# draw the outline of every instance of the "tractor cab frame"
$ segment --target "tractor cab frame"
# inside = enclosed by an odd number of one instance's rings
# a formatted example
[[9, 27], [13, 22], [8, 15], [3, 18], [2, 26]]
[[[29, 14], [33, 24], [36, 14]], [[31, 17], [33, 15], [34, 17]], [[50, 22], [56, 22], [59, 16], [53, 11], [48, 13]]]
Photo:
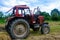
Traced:
[[24, 14], [25, 16], [28, 11], [29, 13], [27, 14], [30, 14], [30, 10], [29, 7], [28, 7], [25, 5], [21, 5], [19, 6], [20, 5], [16, 6], [13, 8], [13, 13], [15, 13], [15, 16], [18, 17], [23, 17]]

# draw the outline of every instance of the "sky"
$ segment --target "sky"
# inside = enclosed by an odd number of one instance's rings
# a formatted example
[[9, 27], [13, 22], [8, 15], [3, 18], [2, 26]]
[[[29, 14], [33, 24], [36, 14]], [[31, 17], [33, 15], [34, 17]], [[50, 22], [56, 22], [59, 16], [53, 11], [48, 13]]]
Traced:
[[38, 6], [39, 6], [41, 12], [42, 10], [42, 12], [45, 11], [49, 13], [50, 13], [52, 9], [53, 10], [54, 8], [58, 8], [56, 9], [60, 10], [60, 0], [0, 0], [0, 11], [6, 12], [7, 11], [16, 5], [28, 5], [30, 8], [32, 10]]

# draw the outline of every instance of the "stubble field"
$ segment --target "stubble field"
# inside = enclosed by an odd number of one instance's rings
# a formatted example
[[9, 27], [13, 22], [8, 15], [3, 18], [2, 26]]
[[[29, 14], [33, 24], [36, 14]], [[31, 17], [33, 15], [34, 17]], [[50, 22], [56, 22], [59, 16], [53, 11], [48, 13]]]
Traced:
[[[23, 40], [60, 40], [60, 21], [48, 21], [48, 22], [50, 26], [50, 33], [45, 35], [39, 34], [39, 32], [30, 31], [30, 35], [25, 39], [22, 39]], [[5, 30], [6, 29], [3, 29], [5, 25], [5, 23], [3, 23], [1, 24], [0, 22], [0, 40], [11, 40], [10, 36], [9, 35]], [[20, 39], [20, 40], [21, 40], [21, 39]]]

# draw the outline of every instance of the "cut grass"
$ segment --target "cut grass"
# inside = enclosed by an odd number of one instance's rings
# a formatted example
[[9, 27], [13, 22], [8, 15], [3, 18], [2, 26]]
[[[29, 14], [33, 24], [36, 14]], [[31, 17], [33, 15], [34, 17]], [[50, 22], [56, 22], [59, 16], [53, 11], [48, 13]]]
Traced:
[[10, 36], [5, 32], [0, 32], [0, 40], [11, 40]]
[[[60, 21], [46, 21], [49, 23], [50, 27], [50, 33], [46, 35], [39, 34], [39, 32], [30, 31], [30, 35], [25, 39], [23, 40], [44, 40], [44, 39], [50, 40], [54, 40], [55, 38], [55, 36], [59, 36], [60, 39]], [[1, 33], [0, 31], [0, 39], [3, 38], [3, 39], [4, 40], [4, 37], [3, 37], [4, 35], [8, 37], [5, 37], [5, 38], [9, 37], [7, 33], [5, 32]], [[3, 25], [3, 24], [2, 23], [2, 25]], [[49, 38], [50, 38], [51, 39], [49, 39]], [[7, 40], [7, 39], [6, 38], [6, 40]]]
[[[33, 31], [30, 32], [30, 36], [26, 40], [37, 40], [37, 37], [39, 39], [39, 38], [41, 39], [42, 38], [42, 40], [43, 40], [44, 38], [48, 37], [48, 39], [47, 40], [50, 40], [51, 39], [51, 40], [54, 40], [55, 36], [59, 36], [60, 39], [60, 21], [45, 21], [49, 23], [50, 26], [50, 33], [46, 35], [39, 34], [39, 32], [33, 32]], [[49, 39], [49, 38], [51, 38]], [[36, 37], [36, 38], [35, 37]]]

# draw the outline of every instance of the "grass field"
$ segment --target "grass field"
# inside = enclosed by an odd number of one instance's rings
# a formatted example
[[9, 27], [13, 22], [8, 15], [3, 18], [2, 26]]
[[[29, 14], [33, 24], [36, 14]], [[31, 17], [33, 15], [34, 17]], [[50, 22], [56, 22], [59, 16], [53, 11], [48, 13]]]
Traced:
[[[30, 35], [25, 39], [22, 40], [60, 40], [60, 21], [46, 21], [49, 23], [50, 27], [50, 33], [45, 35], [39, 34], [39, 32], [30, 31]], [[7, 32], [0, 32], [0, 40], [11, 40]], [[4, 24], [3, 23], [1, 24], [0, 22], [0, 26], [1, 28], [3, 26], [4, 28]]]

